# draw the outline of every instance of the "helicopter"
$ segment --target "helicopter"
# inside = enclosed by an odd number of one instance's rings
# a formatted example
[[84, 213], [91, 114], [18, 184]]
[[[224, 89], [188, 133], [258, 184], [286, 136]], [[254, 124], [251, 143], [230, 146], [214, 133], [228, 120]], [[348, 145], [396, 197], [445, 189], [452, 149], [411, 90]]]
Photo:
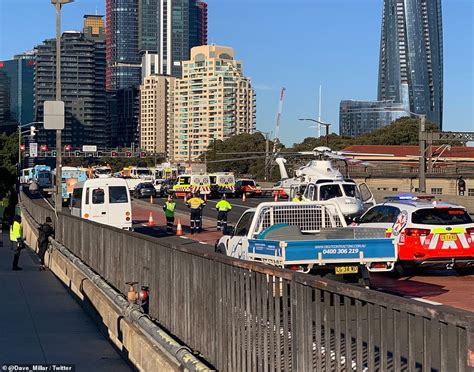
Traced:
[[[280, 155], [274, 160], [279, 167], [281, 179], [273, 188], [274, 195], [285, 196], [291, 199], [298, 194], [302, 194], [305, 200], [333, 200], [340, 208], [345, 217], [349, 220], [360, 215], [367, 209], [376, 203], [368, 186], [364, 183], [358, 185], [355, 181], [343, 175], [333, 164], [333, 160], [341, 160], [345, 162], [346, 167], [348, 163], [359, 164], [370, 166], [370, 163], [358, 160], [350, 157], [353, 153], [341, 151], [334, 151], [325, 146], [315, 147], [312, 151], [307, 151], [295, 153], [294, 155], [311, 155], [316, 158], [308, 162], [307, 164], [296, 169], [294, 173], [294, 177], [289, 177], [285, 164], [288, 161]], [[366, 155], [379, 155], [377, 154], [363, 154]]]

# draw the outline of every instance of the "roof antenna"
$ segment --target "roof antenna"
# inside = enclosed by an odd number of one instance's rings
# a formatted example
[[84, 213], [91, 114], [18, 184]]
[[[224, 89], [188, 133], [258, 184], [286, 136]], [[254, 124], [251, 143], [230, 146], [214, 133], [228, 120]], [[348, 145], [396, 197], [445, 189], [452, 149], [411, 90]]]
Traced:
[[[96, 5], [96, 9], [95, 14], [97, 17], [98, 13], [98, 8]], [[59, 48], [58, 47], [58, 49], [59, 49]]]

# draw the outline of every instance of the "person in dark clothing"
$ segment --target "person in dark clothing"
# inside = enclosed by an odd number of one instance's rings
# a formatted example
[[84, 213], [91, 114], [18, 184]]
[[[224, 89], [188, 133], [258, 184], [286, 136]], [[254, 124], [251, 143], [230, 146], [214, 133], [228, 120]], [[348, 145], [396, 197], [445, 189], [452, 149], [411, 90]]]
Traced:
[[52, 225], [52, 221], [50, 217], [46, 217], [46, 220], [39, 228], [38, 242], [39, 252], [38, 252], [41, 263], [40, 264], [40, 270], [45, 270], [46, 268], [44, 259], [46, 251], [48, 247], [49, 239], [50, 236], [54, 236], [54, 229]]

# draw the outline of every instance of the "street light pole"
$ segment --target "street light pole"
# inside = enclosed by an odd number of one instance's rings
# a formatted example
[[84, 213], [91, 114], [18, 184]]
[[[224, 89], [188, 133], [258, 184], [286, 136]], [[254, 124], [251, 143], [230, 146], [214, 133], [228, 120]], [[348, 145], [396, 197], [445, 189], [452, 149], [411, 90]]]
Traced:
[[420, 119], [419, 132], [419, 184], [418, 191], [421, 193], [425, 193], [426, 191], [426, 142], [424, 134], [425, 133], [426, 119], [426, 114], [419, 114], [412, 112], [408, 110], [402, 110], [405, 112]]
[[329, 147], [329, 127], [333, 124], [327, 123], [321, 122], [321, 121], [309, 118], [301, 118], [298, 120], [303, 121], [311, 121], [317, 123], [317, 124], [325, 126], [326, 130], [326, 147]]
[[[55, 6], [56, 14], [56, 78], [55, 101], [61, 101], [61, 9], [62, 5], [73, 2], [75, 0], [51, 0], [51, 3]], [[56, 188], [55, 209], [56, 213], [62, 211], [62, 154], [61, 129], [56, 129]]]

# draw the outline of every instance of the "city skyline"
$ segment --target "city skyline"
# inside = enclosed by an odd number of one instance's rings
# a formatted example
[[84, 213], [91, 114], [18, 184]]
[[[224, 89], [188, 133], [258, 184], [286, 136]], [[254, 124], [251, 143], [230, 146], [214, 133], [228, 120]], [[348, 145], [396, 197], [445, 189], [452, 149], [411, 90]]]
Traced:
[[[281, 1], [239, 2], [243, 7], [232, 6], [236, 2], [209, 0], [209, 29], [208, 42], [232, 46], [245, 64], [245, 75], [251, 78], [257, 93], [257, 129], [274, 131], [279, 89], [285, 85], [287, 92], [281, 124], [281, 141], [289, 146], [317, 132], [296, 121], [298, 117], [305, 116], [317, 117], [318, 94], [319, 84], [323, 85], [323, 106], [322, 119], [333, 124], [332, 130], [336, 130], [339, 119], [339, 102], [343, 99], [371, 100], [376, 97], [383, 0], [339, 1], [296, 1], [290, 9]], [[445, 54], [444, 130], [465, 130], [473, 123], [474, 113], [471, 104], [473, 97], [472, 33], [465, 31], [472, 27], [473, 4], [468, 0], [443, 2], [444, 50]], [[14, 55], [31, 49], [45, 39], [54, 35], [54, 10], [49, 1], [6, 1], [1, 2], [1, 39], [0, 60], [9, 59]], [[105, 0], [78, 1], [64, 9], [62, 30], [79, 29], [84, 14], [94, 13], [105, 14]], [[7, 39], [5, 33], [14, 24], [18, 27], [28, 27], [31, 32], [23, 33], [13, 45]], [[34, 12], [26, 7], [25, 11], [14, 13], [14, 9], [33, 4]], [[345, 48], [335, 48], [339, 41]]]

